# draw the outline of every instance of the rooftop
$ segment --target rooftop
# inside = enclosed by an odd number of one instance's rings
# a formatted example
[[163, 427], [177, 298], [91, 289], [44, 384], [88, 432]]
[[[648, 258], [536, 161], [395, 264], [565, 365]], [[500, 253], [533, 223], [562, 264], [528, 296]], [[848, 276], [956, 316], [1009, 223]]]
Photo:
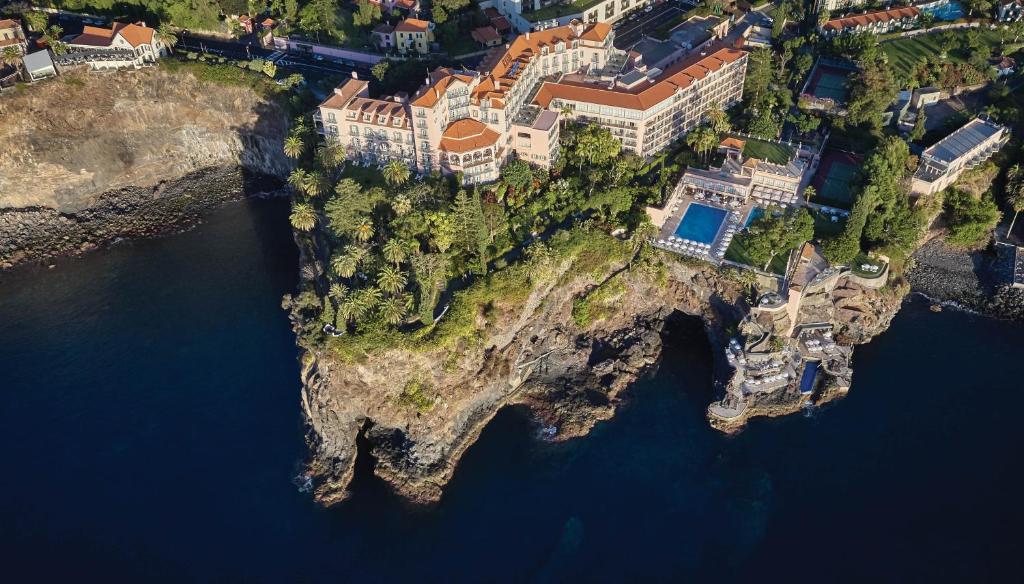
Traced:
[[604, 85], [570, 82], [553, 83], [545, 81], [534, 101], [543, 107], [547, 107], [553, 99], [562, 99], [572, 101], [585, 101], [589, 103], [629, 109], [645, 110], [661, 102], [675, 94], [677, 90], [686, 88], [693, 83], [746, 56], [746, 52], [726, 47], [720, 47], [705, 56], [696, 55], [672, 67], [653, 84], [642, 84], [630, 89], [609, 89]]
[[989, 121], [979, 118], [975, 118], [948, 136], [924, 151], [923, 156], [934, 161], [949, 164], [967, 154], [1006, 128]]
[[916, 7], [904, 7], [887, 10], [883, 10], [829, 20], [822, 27], [823, 30], [831, 30], [838, 31], [852, 27], [869, 25], [874, 23], [887, 22], [894, 20], [899, 20], [905, 18], [915, 18], [920, 16], [921, 11]]

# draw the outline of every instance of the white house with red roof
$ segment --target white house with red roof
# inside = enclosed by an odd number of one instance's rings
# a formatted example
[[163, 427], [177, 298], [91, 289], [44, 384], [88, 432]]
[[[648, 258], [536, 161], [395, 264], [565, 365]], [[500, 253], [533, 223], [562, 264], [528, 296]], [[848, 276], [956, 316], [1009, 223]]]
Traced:
[[[110, 29], [85, 25], [83, 33], [69, 40], [66, 44], [73, 53], [94, 54], [98, 52], [116, 52], [119, 57], [116, 61], [130, 63], [137, 67], [147, 63], [152, 63], [166, 54], [167, 48], [161, 40], [155, 29], [148, 27], [141, 23], [132, 24], [114, 23]], [[95, 62], [93, 68], [97, 68]]]
[[27, 49], [27, 43], [25, 34], [19, 22], [12, 19], [0, 19], [0, 51], [10, 47], [14, 47], [18, 50], [19, 54], [24, 54]]

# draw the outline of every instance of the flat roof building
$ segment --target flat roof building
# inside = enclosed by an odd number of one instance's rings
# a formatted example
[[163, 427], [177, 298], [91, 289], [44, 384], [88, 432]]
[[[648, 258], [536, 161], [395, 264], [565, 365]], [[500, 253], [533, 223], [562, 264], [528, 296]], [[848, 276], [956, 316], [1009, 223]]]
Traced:
[[943, 190], [955, 182], [964, 171], [973, 168], [986, 160], [1003, 146], [1010, 139], [1009, 131], [1006, 127], [982, 118], [975, 118], [922, 153], [917, 171], [913, 175], [911, 189], [914, 195], [929, 195]]

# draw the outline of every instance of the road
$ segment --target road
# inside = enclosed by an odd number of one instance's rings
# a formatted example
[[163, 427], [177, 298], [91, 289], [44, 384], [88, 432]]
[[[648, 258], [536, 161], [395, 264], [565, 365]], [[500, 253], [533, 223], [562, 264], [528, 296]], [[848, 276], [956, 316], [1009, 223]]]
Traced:
[[639, 17], [635, 20], [623, 20], [616, 23], [615, 28], [615, 47], [623, 50], [628, 49], [645, 36], [663, 24], [668, 20], [673, 19], [691, 8], [691, 4], [672, 2], [666, 2], [654, 7], [650, 13], [641, 12]]

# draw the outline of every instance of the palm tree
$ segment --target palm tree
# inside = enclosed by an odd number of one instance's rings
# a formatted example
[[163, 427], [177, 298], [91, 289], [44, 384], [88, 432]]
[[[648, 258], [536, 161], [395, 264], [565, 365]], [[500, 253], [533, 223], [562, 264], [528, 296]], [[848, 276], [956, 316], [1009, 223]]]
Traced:
[[810, 203], [812, 199], [816, 196], [816, 189], [811, 185], [807, 185], [804, 190], [803, 195], [806, 203]]
[[43, 35], [49, 44], [50, 43], [60, 40], [63, 34], [63, 28], [60, 26], [55, 24], [48, 27]]
[[309, 203], [296, 203], [293, 207], [290, 217], [291, 225], [296, 229], [307, 232], [312, 230], [316, 224], [317, 216], [314, 208]]
[[324, 191], [325, 185], [325, 180], [323, 174], [318, 171], [314, 171], [306, 173], [306, 179], [303, 184], [303, 190], [309, 197], [317, 197]]
[[410, 172], [408, 166], [399, 160], [390, 160], [382, 170], [385, 181], [394, 186], [399, 186], [405, 183], [410, 178]]
[[390, 266], [386, 266], [378, 273], [377, 282], [379, 288], [384, 291], [390, 294], [396, 294], [404, 289], [407, 284], [407, 277], [405, 273], [397, 269]]
[[296, 191], [302, 192], [307, 181], [307, 172], [301, 168], [295, 168], [289, 175], [287, 183]]
[[1010, 168], [1007, 174], [1007, 181], [1006, 190], [1008, 203], [1015, 212], [1007, 233], [1008, 240], [1012, 235], [1013, 228], [1017, 217], [1020, 212], [1024, 210], [1024, 170], [1017, 164]]
[[357, 302], [357, 308], [356, 317], [361, 318], [376, 309], [382, 298], [381, 291], [376, 288], [370, 287], [359, 290], [355, 295]]
[[173, 29], [168, 24], [164, 23], [158, 27], [158, 37], [163, 44], [167, 47], [169, 51], [173, 53], [173, 47], [178, 43], [178, 38]]
[[39, 11], [31, 11], [33, 12], [28, 12], [23, 15], [26, 22], [31, 31], [40, 32], [44, 30], [48, 22], [48, 17], [46, 13]]
[[0, 53], [0, 61], [4, 66], [9, 65], [19, 66], [21, 62], [21, 54], [18, 48], [14, 46], [10, 46], [3, 49], [2, 53]]
[[360, 242], [368, 242], [373, 236], [375, 231], [372, 223], [367, 219], [363, 219], [354, 229], [354, 238]]
[[304, 144], [302, 138], [294, 133], [293, 133], [285, 139], [283, 146], [284, 154], [290, 158], [297, 159], [301, 156], [304, 150]]
[[341, 253], [337, 253], [332, 257], [331, 264], [332, 270], [339, 276], [345, 278], [352, 277], [363, 263], [368, 255], [368, 251], [364, 248], [357, 246], [349, 246]]
[[345, 300], [348, 295], [349, 291], [348, 287], [341, 283], [335, 282], [330, 285], [328, 293], [329, 297], [339, 304]]
[[383, 300], [380, 306], [379, 312], [382, 318], [391, 325], [397, 325], [404, 319], [406, 312], [405, 302], [402, 298], [395, 296]]
[[347, 322], [351, 322], [355, 321], [360, 313], [359, 300], [357, 296], [353, 294], [348, 296], [346, 299], [339, 303], [337, 315], [341, 317]]
[[382, 248], [382, 254], [386, 260], [395, 264], [396, 268], [407, 258], [407, 252], [405, 244], [401, 240], [391, 239], [386, 242]]
[[316, 150], [316, 159], [318, 164], [323, 168], [327, 170], [333, 170], [337, 168], [341, 162], [340, 149], [338, 145], [334, 143], [330, 143], [319, 146]]
[[396, 196], [392, 201], [392, 208], [398, 216], [403, 216], [412, 211], [412, 202], [408, 195], [403, 193]]

